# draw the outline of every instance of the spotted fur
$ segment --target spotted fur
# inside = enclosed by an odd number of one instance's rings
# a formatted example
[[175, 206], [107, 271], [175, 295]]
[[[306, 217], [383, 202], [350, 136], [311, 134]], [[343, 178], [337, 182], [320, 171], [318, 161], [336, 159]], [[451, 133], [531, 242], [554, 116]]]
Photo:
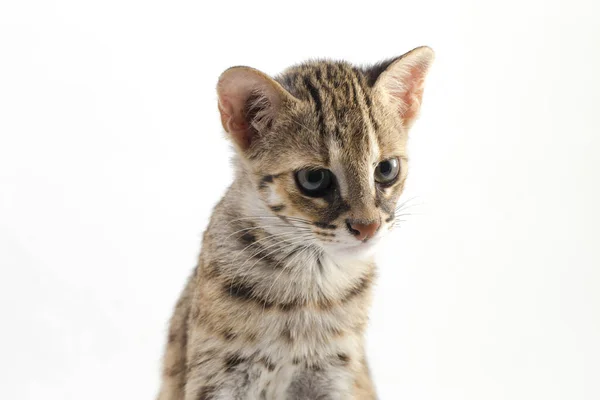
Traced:
[[[434, 54], [429, 48], [418, 48], [402, 56], [369, 68], [359, 68], [345, 62], [313, 61], [290, 68], [274, 79], [251, 68], [235, 67], [223, 73], [218, 85], [219, 105], [223, 125], [237, 149], [235, 180], [215, 209], [204, 236], [200, 259], [176, 306], [169, 331], [159, 400], [376, 399], [365, 355], [363, 339], [376, 269], [372, 259], [374, 246], [393, 226], [395, 208], [404, 186], [407, 170], [406, 144], [408, 131], [418, 112], [423, 92], [423, 81]], [[298, 187], [295, 172], [304, 168], [326, 168], [334, 172], [334, 188], [323, 197], [306, 196]], [[379, 161], [397, 157], [400, 163], [400, 176], [389, 185], [377, 184], [372, 176]], [[348, 221], [381, 224], [375, 236], [365, 242], [357, 240]]]

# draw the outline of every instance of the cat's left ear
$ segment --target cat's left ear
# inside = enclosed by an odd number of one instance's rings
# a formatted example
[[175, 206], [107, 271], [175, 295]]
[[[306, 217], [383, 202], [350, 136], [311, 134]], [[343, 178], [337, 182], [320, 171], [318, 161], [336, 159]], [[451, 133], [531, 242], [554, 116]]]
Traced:
[[425, 78], [434, 59], [434, 51], [430, 48], [425, 46], [414, 49], [399, 57], [378, 65], [365, 71], [368, 79], [376, 91], [378, 91], [394, 105], [398, 110], [405, 126], [409, 128], [417, 118], [422, 100], [424, 89]]
[[260, 138], [261, 134], [270, 127], [277, 114], [287, 102], [293, 102], [294, 98], [277, 82], [262, 72], [249, 67], [232, 67], [225, 71], [220, 77], [217, 88], [221, 121], [223, 126], [236, 146], [243, 151], [248, 150], [253, 143]]

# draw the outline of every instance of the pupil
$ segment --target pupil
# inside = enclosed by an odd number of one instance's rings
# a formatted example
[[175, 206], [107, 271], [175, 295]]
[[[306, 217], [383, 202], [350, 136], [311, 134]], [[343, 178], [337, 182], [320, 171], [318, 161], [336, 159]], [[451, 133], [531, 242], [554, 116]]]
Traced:
[[322, 174], [324, 174], [320, 171], [311, 171], [308, 173], [307, 180], [311, 183], [317, 183], [321, 181], [322, 179]]
[[391, 168], [391, 163], [388, 161], [387, 161], [380, 164], [380, 171], [383, 175], [387, 175], [391, 172], [392, 166]]

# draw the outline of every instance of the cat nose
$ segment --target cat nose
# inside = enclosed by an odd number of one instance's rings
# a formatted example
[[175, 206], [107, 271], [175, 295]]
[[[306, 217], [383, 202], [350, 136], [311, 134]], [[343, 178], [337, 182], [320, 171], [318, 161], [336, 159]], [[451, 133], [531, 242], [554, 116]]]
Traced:
[[347, 225], [348, 229], [358, 240], [365, 241], [371, 238], [375, 235], [378, 230], [380, 226], [380, 222], [375, 222], [363, 223], [351, 220], [347, 220]]

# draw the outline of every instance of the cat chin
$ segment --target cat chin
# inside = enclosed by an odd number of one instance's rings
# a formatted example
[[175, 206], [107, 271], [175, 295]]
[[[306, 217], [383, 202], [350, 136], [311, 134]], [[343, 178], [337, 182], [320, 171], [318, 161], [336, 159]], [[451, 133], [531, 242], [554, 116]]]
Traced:
[[325, 251], [332, 257], [339, 260], [363, 260], [368, 261], [374, 256], [376, 251], [379, 247], [382, 238], [374, 238], [366, 242], [349, 243], [332, 246], [326, 246]]

